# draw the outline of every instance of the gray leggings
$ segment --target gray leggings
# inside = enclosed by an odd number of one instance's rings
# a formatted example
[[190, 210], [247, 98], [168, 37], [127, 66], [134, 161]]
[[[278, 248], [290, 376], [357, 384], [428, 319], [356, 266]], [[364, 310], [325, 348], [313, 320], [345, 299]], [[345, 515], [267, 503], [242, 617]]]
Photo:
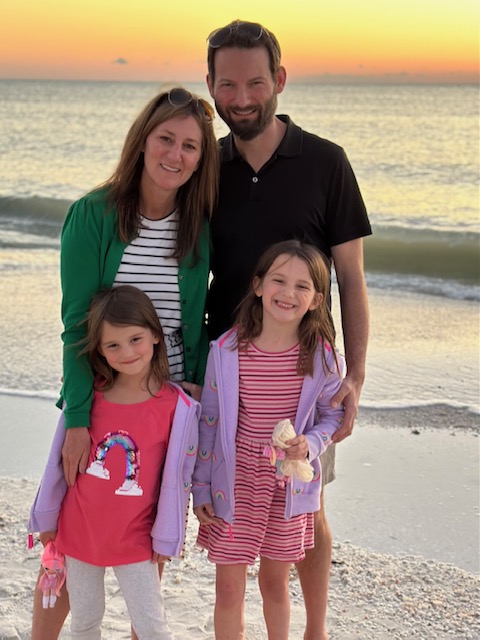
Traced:
[[[166, 619], [160, 587], [160, 582], [157, 565], [149, 561], [140, 562], [112, 567], [125, 600], [133, 627], [140, 640], [174, 640]], [[101, 640], [101, 625], [105, 609], [105, 594], [104, 581], [105, 567], [98, 567], [66, 556], [67, 582], [71, 612], [71, 638], [77, 640]]]

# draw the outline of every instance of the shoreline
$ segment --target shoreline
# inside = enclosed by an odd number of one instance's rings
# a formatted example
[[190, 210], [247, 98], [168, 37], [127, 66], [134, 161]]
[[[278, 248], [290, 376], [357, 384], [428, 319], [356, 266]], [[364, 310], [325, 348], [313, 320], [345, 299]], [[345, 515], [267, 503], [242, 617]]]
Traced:
[[357, 423], [391, 428], [436, 429], [455, 429], [468, 430], [480, 434], [480, 414], [467, 407], [456, 407], [443, 403], [434, 403], [426, 405], [399, 407], [368, 407], [360, 406]]

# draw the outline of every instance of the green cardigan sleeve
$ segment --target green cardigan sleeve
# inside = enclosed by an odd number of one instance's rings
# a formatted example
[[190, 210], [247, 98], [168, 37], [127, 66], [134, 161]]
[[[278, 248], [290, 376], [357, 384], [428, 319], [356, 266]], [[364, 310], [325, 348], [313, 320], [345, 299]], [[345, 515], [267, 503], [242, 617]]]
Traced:
[[97, 192], [86, 196], [72, 205], [67, 214], [61, 236], [61, 262], [60, 267], [62, 291], [62, 317], [64, 328], [62, 335], [63, 345], [63, 385], [59, 405], [65, 403], [65, 428], [90, 426], [90, 412], [93, 396], [93, 373], [87, 356], [79, 356], [86, 333], [85, 320], [93, 295], [103, 287], [110, 287], [113, 283], [125, 246], [118, 238], [116, 228], [116, 212], [106, 212], [105, 193]]
[[184, 347], [185, 380], [203, 385], [204, 376], [208, 351], [208, 339], [205, 321], [205, 313], [210, 261], [210, 234], [208, 222], [205, 221], [199, 241], [199, 258], [196, 262], [190, 254], [179, 264], [179, 286], [182, 311], [182, 332]]

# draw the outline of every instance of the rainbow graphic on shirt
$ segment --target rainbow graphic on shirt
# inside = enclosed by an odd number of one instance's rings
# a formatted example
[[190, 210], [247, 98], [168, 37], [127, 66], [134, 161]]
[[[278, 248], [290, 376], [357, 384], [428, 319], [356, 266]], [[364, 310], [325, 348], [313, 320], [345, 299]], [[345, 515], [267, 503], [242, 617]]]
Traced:
[[105, 466], [107, 455], [110, 450], [116, 446], [120, 446], [125, 452], [126, 459], [125, 478], [123, 483], [115, 492], [116, 495], [137, 496], [143, 495], [143, 490], [138, 483], [138, 479], [140, 468], [140, 453], [135, 442], [126, 431], [120, 430], [119, 431], [107, 433], [97, 446], [94, 459], [87, 469], [85, 473], [104, 480], [110, 480], [110, 472]]
[[225, 501], [226, 499], [226, 497], [224, 491], [220, 490], [218, 490], [214, 492], [213, 496], [215, 499], [216, 500], [220, 500]]

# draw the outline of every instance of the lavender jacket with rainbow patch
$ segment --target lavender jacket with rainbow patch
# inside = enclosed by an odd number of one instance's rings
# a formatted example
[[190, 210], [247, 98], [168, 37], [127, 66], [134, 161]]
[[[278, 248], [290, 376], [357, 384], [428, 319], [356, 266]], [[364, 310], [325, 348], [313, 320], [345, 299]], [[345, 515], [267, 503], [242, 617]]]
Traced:
[[[201, 402], [202, 410], [199, 431], [199, 451], [194, 471], [192, 492], [195, 506], [212, 503], [216, 516], [231, 524], [234, 517], [234, 486], [236, 459], [235, 441], [238, 422], [239, 392], [239, 363], [235, 329], [231, 329], [211, 344], [207, 365]], [[309, 459], [314, 470], [314, 478], [309, 484], [293, 479], [287, 485], [285, 518], [289, 519], [299, 514], [317, 511], [320, 507], [321, 477], [321, 467], [318, 457], [331, 442], [331, 436], [339, 428], [343, 415], [343, 408], [331, 409], [330, 400], [341, 385], [342, 378], [337, 371], [333, 352], [329, 345], [325, 345], [328, 371], [324, 371], [322, 356], [323, 344], [320, 344], [315, 355], [314, 376], [305, 376], [302, 388], [294, 427], [297, 434], [305, 434], [309, 449]], [[344, 360], [337, 354], [340, 366], [344, 368]], [[252, 477], [252, 488], [255, 481]]]
[[[200, 404], [185, 393], [183, 389], [174, 384], [179, 393], [164, 464], [156, 517], [151, 533], [153, 550], [161, 555], [170, 556], [179, 556], [182, 550], [185, 533], [185, 518], [191, 486], [191, 480], [197, 452], [198, 438], [198, 422], [200, 415]], [[61, 453], [65, 437], [64, 416], [62, 411], [53, 440], [46, 468], [34, 502], [31, 509], [27, 531], [34, 532], [56, 531], [61, 506], [67, 487], [63, 471]]]

